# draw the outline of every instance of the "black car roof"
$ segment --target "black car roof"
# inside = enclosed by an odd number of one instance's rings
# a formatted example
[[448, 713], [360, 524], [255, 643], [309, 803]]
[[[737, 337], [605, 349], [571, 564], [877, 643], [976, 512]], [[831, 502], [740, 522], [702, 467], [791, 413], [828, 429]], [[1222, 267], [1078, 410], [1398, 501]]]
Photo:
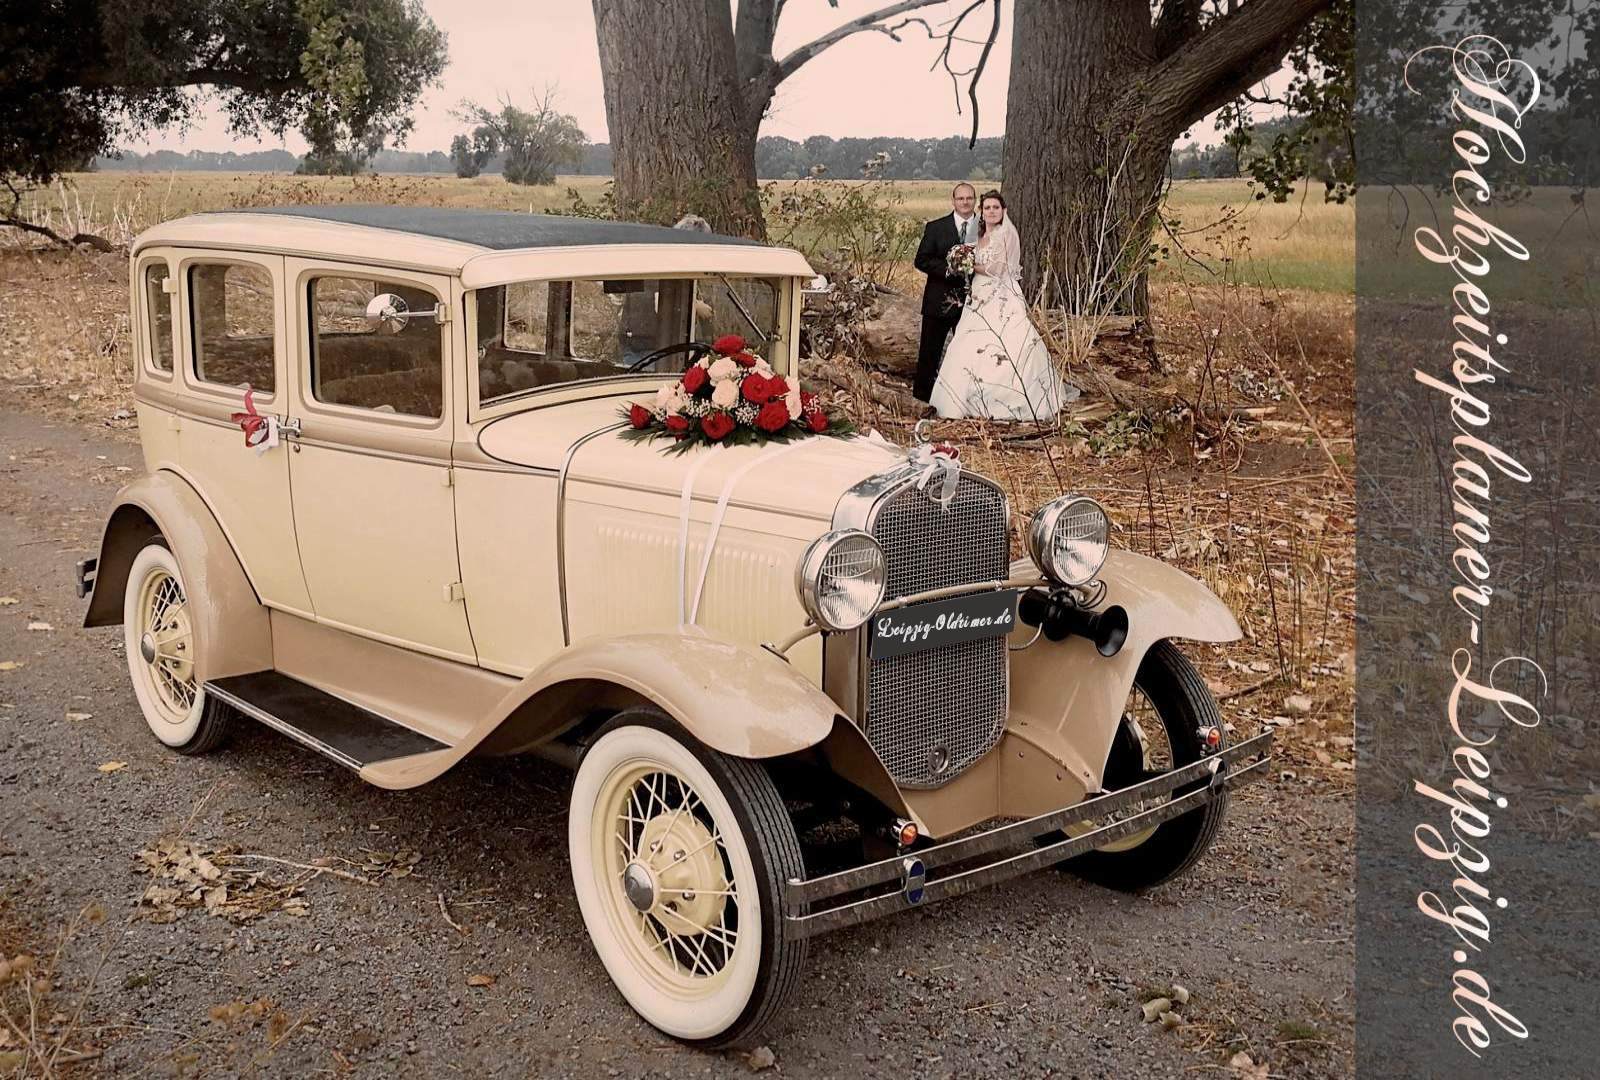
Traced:
[[691, 230], [571, 216], [545, 215], [495, 210], [377, 205], [331, 205], [254, 208], [218, 212], [267, 214], [299, 217], [420, 235], [469, 244], [492, 250], [631, 244], [748, 245], [765, 246], [751, 240]]

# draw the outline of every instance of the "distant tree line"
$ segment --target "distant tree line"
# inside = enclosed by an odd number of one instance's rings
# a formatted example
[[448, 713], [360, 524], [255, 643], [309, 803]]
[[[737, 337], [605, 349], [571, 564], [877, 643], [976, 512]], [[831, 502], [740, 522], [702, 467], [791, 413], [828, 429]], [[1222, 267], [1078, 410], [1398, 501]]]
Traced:
[[[888, 158], [877, 174], [887, 180], [961, 180], [1000, 182], [1003, 138], [981, 138], [970, 150], [964, 137], [918, 139], [886, 137], [836, 139], [817, 135], [801, 141], [768, 135], [757, 142], [756, 166], [761, 179], [800, 179], [814, 174], [842, 180], [858, 176], [864, 162], [883, 152]], [[197, 170], [294, 173], [303, 159], [281, 149], [246, 153], [195, 151], [184, 153], [164, 150], [143, 154], [125, 151], [117, 158], [95, 158], [96, 169], [157, 172]], [[1255, 148], [1266, 144], [1292, 123], [1287, 120], [1272, 120], [1253, 127], [1250, 146], [1223, 144], [1204, 147], [1189, 142], [1173, 148], [1170, 165], [1174, 179], [1233, 178], [1249, 174], [1248, 163]], [[411, 152], [386, 149], [375, 154], [368, 167], [379, 173], [452, 174], [456, 171], [451, 156], [443, 151]], [[569, 168], [572, 175], [612, 175], [612, 148], [606, 143], [585, 143], [580, 160]], [[490, 156], [482, 165], [483, 174], [501, 174], [507, 161], [503, 151]]]

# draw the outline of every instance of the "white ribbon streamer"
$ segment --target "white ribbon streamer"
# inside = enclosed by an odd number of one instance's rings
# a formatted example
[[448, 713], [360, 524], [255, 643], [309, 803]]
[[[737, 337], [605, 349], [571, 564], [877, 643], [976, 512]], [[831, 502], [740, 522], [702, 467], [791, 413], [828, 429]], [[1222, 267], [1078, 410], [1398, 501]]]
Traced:
[[697, 581], [694, 588], [687, 621], [691, 624], [697, 624], [698, 611], [718, 535], [734, 490], [741, 479], [759, 465], [768, 464], [784, 454], [805, 444], [803, 440], [770, 447], [734, 471], [726, 480], [718, 499], [706, 540]]
[[685, 474], [680, 493], [677, 571], [676, 579], [677, 620], [680, 625], [685, 621], [685, 582], [690, 516], [693, 500], [694, 485], [699, 472], [711, 461], [716, 458], [725, 445], [718, 443], [698, 457]]
[[956, 496], [961, 470], [959, 459], [948, 451], [926, 443], [915, 447], [909, 454], [910, 463], [921, 470], [916, 486], [918, 490], [927, 490], [930, 484], [938, 484], [931, 492], [942, 509], [947, 509]]

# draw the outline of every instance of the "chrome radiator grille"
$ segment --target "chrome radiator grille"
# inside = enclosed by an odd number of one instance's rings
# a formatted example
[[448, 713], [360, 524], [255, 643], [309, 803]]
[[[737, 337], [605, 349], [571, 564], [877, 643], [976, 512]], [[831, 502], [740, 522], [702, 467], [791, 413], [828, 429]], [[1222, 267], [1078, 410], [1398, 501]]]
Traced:
[[[993, 748], [1003, 732], [1008, 705], [1008, 661], [1004, 636], [900, 656], [870, 660], [865, 673], [865, 728], [868, 738], [897, 782], [909, 786], [935, 786], [949, 781]], [[944, 509], [926, 493], [908, 484], [886, 498], [877, 511], [870, 530], [884, 549], [887, 565], [887, 597], [894, 598], [945, 586], [1005, 579], [1009, 566], [1006, 504], [1002, 493], [984, 480], [964, 474], [952, 503]]]

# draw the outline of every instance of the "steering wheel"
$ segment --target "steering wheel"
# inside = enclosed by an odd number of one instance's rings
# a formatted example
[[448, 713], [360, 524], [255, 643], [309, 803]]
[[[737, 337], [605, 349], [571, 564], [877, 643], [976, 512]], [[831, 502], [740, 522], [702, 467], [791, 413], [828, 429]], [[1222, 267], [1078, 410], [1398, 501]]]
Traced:
[[647, 354], [626, 368], [624, 373], [631, 374], [652, 365], [669, 356], [682, 352], [691, 354], [686, 366], [690, 365], [714, 351], [711, 345], [696, 341], [688, 341], [661, 347]]

